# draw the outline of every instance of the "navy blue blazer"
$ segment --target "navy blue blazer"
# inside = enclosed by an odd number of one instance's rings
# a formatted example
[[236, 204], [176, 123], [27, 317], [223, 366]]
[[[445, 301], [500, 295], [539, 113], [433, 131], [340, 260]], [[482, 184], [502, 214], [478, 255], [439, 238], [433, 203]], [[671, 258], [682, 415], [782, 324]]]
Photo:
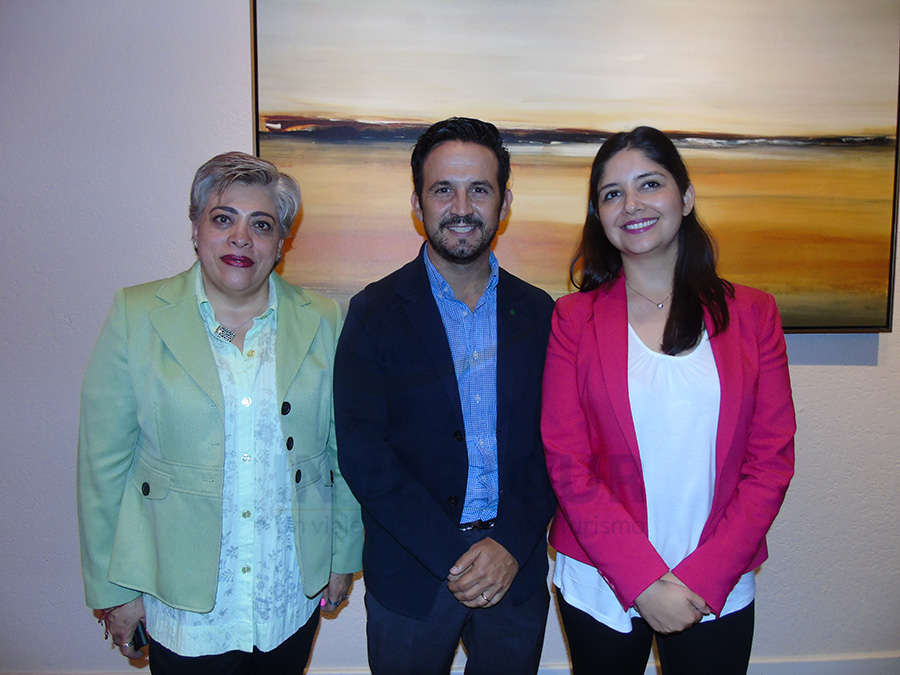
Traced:
[[[451, 352], [437, 305], [432, 295], [423, 259], [424, 246], [415, 260], [353, 296], [336, 352], [334, 386], [335, 417], [340, 469], [361, 505], [365, 530], [363, 565], [366, 587], [383, 606], [411, 617], [426, 616], [454, 563], [471, 544], [458, 530], [466, 490], [468, 463], [463, 420]], [[547, 476], [540, 432], [541, 383], [553, 307], [551, 296], [501, 269], [499, 273], [497, 308], [498, 355], [497, 370], [497, 425], [499, 497], [497, 525], [487, 533], [515, 557], [520, 569], [504, 601], [522, 603], [547, 581], [546, 529], [556, 504]]]

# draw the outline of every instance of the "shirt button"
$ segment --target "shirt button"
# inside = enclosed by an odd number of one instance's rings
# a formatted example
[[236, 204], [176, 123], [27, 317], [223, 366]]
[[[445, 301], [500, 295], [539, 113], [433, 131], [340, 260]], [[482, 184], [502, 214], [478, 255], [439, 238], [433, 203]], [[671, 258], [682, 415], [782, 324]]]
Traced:
[[474, 351], [472, 355], [473, 360], [477, 360], [479, 356], [479, 355], [478, 351]]
[[251, 349], [247, 351], [246, 355], [248, 358], [252, 358], [255, 354], [255, 350]]
[[241, 515], [242, 515], [243, 518], [248, 518], [251, 516], [251, 512], [248, 510], [244, 510]]
[[250, 572], [251, 568], [249, 565], [245, 565], [241, 567], [241, 571], [243, 574], [247, 574]]
[[480, 403], [481, 399], [480, 395], [476, 394], [474, 397], [475, 404], [476, 403]]
[[252, 401], [252, 399], [248, 396], [246, 396], [241, 399], [241, 405], [245, 407], [249, 407], [251, 405]]
[[246, 463], [251, 461], [251, 455], [247, 453], [245, 453], [241, 456], [242, 461]]
[[282, 403], [281, 410], [281, 415], [285, 415], [289, 414], [291, 410], [291, 406], [290, 402], [286, 401]]

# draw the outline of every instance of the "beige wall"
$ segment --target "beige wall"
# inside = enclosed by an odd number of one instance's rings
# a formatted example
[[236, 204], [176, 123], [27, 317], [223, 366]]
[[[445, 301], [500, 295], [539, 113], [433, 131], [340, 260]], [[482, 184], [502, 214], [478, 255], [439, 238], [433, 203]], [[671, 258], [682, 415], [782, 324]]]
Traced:
[[[187, 191], [194, 168], [214, 153], [228, 149], [252, 150], [248, 4], [243, 0], [165, 0], [160, 2], [0, 0], [0, 218], [3, 375], [0, 416], [0, 570], [0, 672], [127, 671], [124, 662], [103, 644], [101, 631], [82, 604], [74, 507], [74, 454], [80, 381], [86, 361], [115, 288], [180, 271], [192, 261], [187, 220]], [[770, 538], [771, 558], [760, 575], [754, 673], [886, 673], [900, 670], [900, 504], [897, 497], [900, 424], [900, 334], [849, 336], [790, 336], [789, 346], [799, 420], [797, 477]], [[337, 621], [324, 623], [310, 672], [365, 672], [363, 589], [358, 583], [349, 606]], [[552, 616], [542, 670], [561, 673], [566, 651]]]

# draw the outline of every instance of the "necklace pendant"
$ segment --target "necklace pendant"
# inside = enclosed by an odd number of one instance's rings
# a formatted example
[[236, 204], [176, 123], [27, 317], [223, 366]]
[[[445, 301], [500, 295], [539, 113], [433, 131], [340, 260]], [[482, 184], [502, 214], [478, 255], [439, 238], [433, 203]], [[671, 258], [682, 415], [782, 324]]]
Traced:
[[235, 332], [231, 330], [220, 324], [217, 327], [214, 332], [215, 336], [227, 342], [231, 342], [235, 336]]
[[656, 304], [657, 308], [661, 310], [664, 306], [664, 303], [662, 302]]

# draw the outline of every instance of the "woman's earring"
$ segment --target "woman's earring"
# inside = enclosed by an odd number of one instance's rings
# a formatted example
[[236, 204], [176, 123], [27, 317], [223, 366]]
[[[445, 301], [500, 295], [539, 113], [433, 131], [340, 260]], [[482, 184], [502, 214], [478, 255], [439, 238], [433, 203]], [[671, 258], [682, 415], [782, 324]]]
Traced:
[[196, 238], [197, 237], [192, 237], [191, 241], [195, 252], [196, 254], [198, 251], [198, 242]]

